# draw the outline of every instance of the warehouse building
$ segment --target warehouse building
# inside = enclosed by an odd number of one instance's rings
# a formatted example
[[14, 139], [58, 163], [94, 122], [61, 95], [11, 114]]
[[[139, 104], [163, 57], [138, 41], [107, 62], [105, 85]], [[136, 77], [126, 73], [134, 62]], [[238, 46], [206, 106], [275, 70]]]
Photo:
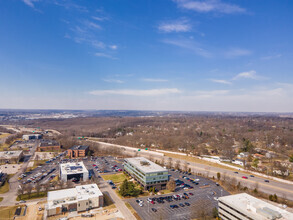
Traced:
[[16, 163], [20, 163], [18, 162], [22, 159], [23, 155], [23, 151], [21, 150], [19, 151], [4, 151], [0, 152], [0, 163], [12, 163], [10, 164]]
[[124, 170], [143, 186], [145, 190], [149, 190], [150, 188], [155, 187], [157, 190], [166, 189], [166, 185], [168, 181], [168, 170], [162, 167], [143, 157], [137, 157], [133, 158], [130, 158], [124, 159]]
[[61, 146], [60, 143], [54, 140], [41, 140], [37, 148], [37, 151], [41, 152], [46, 151], [59, 151], [61, 150]]
[[83, 157], [87, 156], [89, 150], [89, 146], [77, 145], [75, 146], [74, 146], [67, 150], [67, 156], [71, 157], [69, 158], [74, 158]]
[[265, 220], [269, 219], [274, 220], [284, 220], [293, 219], [293, 213], [287, 211], [280, 207], [276, 206], [245, 193], [240, 194], [232, 195], [221, 197], [218, 200], [218, 209], [219, 217], [224, 220], [255, 220], [253, 219], [261, 220]]
[[28, 135], [24, 135], [22, 136], [23, 140], [29, 140], [38, 139], [42, 139], [42, 134], [32, 134]]
[[87, 185], [76, 186], [75, 188], [53, 191], [49, 191], [48, 194], [46, 209], [47, 213], [47, 216], [51, 216], [60, 214], [66, 212], [70, 212], [75, 211], [80, 212], [85, 211], [103, 206], [103, 195], [102, 193], [96, 184], [91, 184]]
[[83, 162], [76, 162], [72, 163], [68, 163], [60, 164], [60, 176], [61, 180], [66, 182], [71, 179], [76, 179], [77, 181], [82, 180], [80, 181], [85, 181], [89, 180], [89, 173], [85, 166]]

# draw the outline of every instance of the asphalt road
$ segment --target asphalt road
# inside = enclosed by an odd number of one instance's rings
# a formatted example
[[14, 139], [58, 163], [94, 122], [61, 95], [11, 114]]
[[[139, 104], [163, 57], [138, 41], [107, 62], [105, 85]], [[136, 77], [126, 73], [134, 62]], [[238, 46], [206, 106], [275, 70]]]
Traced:
[[[206, 165], [199, 163], [191, 162], [187, 162], [189, 163], [188, 167], [192, 168], [192, 172], [201, 173], [207, 175], [216, 177], [218, 172], [221, 173], [222, 178], [225, 175], [231, 178], [235, 177], [237, 181], [241, 183], [244, 186], [254, 189], [257, 184], [258, 186], [258, 190], [265, 193], [270, 194], [276, 194], [280, 197], [285, 197], [285, 198], [293, 201], [293, 182], [290, 184], [274, 180], [269, 179], [269, 184], [263, 181], [267, 178], [261, 177], [250, 177], [246, 173], [238, 171], [240, 174], [235, 174], [233, 170], [222, 168], [216, 167], [217, 165], [216, 163], [215, 166]], [[135, 148], [128, 147], [122, 146], [115, 146], [120, 149], [124, 147], [124, 150], [131, 154], [135, 153], [138, 156], [142, 156], [146, 154], [146, 151], [142, 154]], [[162, 161], [163, 157], [155, 154], [150, 154], [151, 159], [154, 160]], [[110, 145], [107, 143], [99, 142], [103, 147], [107, 147]], [[184, 167], [185, 160], [180, 160], [181, 168], [185, 168]], [[164, 156], [165, 163], [167, 163], [169, 157]], [[174, 167], [176, 159], [172, 159], [173, 165]], [[242, 176], [247, 176], [249, 179], [243, 179]], [[237, 169], [235, 167], [235, 172]], [[111, 145], [114, 146], [116, 145]]]

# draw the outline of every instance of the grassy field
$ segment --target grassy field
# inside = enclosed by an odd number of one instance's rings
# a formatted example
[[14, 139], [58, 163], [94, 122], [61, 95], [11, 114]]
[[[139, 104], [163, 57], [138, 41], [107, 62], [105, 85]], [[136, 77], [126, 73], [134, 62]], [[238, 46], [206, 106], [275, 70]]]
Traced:
[[126, 179], [128, 178], [122, 173], [118, 174], [104, 175], [102, 175], [102, 177], [103, 179], [107, 181], [108, 180], [112, 180], [115, 184], [120, 183], [121, 183]]
[[16, 210], [19, 206], [11, 206], [7, 207], [0, 207], [0, 213], [1, 219], [14, 219], [14, 214]]
[[182, 159], [187, 161], [192, 162], [198, 163], [211, 166], [221, 168], [230, 170], [234, 171], [238, 170], [236, 166], [235, 169], [234, 169], [230, 167], [215, 163], [207, 161], [200, 159], [194, 157], [188, 156], [179, 155], [170, 153], [164, 153], [164, 155], [169, 157], [171, 158]]
[[9, 185], [8, 181], [5, 181], [4, 185], [0, 187], [0, 194], [1, 194], [5, 193], [9, 191]]
[[16, 199], [17, 201], [24, 200], [28, 200], [40, 198], [46, 197], [48, 195], [44, 192], [39, 192], [39, 194], [35, 193], [31, 193], [30, 196], [27, 194], [19, 195]]
[[167, 194], [172, 193], [170, 190], [166, 189], [167, 190], [160, 190], [160, 193], [163, 194]]
[[0, 197], [0, 202], [3, 201], [3, 197]]
[[137, 220], [142, 220], [140, 217], [130, 204], [126, 202], [125, 204], [129, 210], [130, 210]]
[[6, 133], [1, 133], [0, 135], [0, 139], [3, 138], [7, 137], [12, 134]]

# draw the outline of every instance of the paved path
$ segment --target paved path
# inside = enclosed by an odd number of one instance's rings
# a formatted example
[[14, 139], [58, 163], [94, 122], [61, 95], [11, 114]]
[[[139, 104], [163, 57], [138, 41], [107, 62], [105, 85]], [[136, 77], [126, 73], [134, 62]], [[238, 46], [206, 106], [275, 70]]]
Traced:
[[101, 179], [100, 180], [99, 187], [102, 192], [107, 193], [109, 194], [113, 202], [116, 206], [119, 211], [121, 212], [125, 219], [130, 220], [136, 220], [136, 218], [135, 217], [127, 207], [122, 199], [118, 197], [118, 196], [109, 185], [110, 184], [106, 183], [107, 182]]

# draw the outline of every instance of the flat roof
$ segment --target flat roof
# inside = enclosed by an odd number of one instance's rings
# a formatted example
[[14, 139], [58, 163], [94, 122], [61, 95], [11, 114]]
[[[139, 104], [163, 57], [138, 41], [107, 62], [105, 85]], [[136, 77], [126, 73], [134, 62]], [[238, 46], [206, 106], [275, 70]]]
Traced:
[[253, 218], [261, 220], [269, 219], [266, 217], [269, 215], [273, 216], [274, 215], [278, 215], [278, 212], [281, 216], [282, 217], [276, 219], [282, 220], [289, 219], [293, 219], [293, 213], [287, 211], [280, 205], [281, 206], [276, 206], [271, 204], [267, 202], [252, 196], [246, 193], [239, 193], [241, 194], [232, 195], [221, 197], [219, 197], [219, 201], [221, 201], [226, 204], [232, 207], [237, 207], [237, 210], [248, 215], [253, 216]]
[[70, 148], [72, 150], [85, 150], [90, 146], [80, 145], [76, 145]]
[[72, 174], [76, 174], [81, 173], [88, 172], [88, 171], [85, 166], [83, 162], [74, 162], [70, 163], [66, 163], [60, 164], [60, 169], [62, 174], [68, 174], [66, 175]]
[[54, 146], [60, 146], [60, 143], [54, 140], [41, 140], [41, 142], [39, 146], [41, 147]]
[[134, 166], [141, 170], [141, 171], [145, 173], [160, 172], [164, 172], [168, 171], [168, 170], [147, 159], [143, 157], [136, 157], [132, 158], [126, 158], [125, 160], [132, 164]]
[[62, 204], [76, 203], [79, 201], [83, 200], [87, 200], [91, 198], [95, 198], [103, 195], [99, 188], [98, 188], [97, 184], [90, 184], [86, 185], [76, 186], [75, 188], [65, 189], [63, 190], [49, 191], [47, 196], [48, 206], [49, 209], [55, 208], [59, 206], [62, 206]]
[[23, 151], [21, 150], [19, 151], [1, 151], [0, 154], [0, 159], [7, 159], [18, 158], [21, 154]]

